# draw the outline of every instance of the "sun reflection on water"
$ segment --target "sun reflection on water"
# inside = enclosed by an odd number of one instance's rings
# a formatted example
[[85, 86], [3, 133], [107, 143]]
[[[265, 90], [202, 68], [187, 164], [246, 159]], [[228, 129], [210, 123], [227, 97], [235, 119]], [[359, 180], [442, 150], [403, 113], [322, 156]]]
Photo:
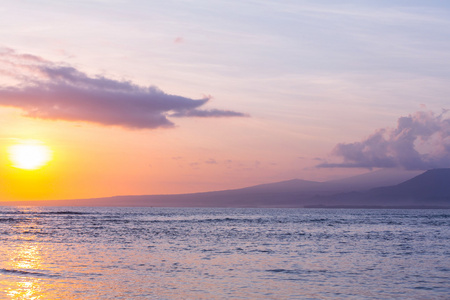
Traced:
[[1, 259], [2, 263], [2, 270], [5, 275], [0, 279], [0, 285], [4, 286], [4, 296], [8, 299], [48, 299], [42, 290], [43, 278], [39, 278], [40, 274], [45, 275], [42, 269], [44, 261], [43, 254], [47, 251], [44, 244], [37, 242], [38, 238], [37, 234], [41, 229], [39, 223], [39, 217], [32, 213], [39, 212], [39, 209], [32, 209], [23, 207], [21, 210], [20, 216], [17, 223], [9, 229], [14, 233], [11, 237], [15, 242], [8, 245], [10, 247], [9, 251], [2, 251], [6, 256]]
[[41, 264], [41, 257], [37, 246], [32, 244], [33, 245], [26, 245], [26, 248], [21, 248], [15, 255], [11, 264], [12, 269], [29, 270], [35, 270], [40, 268]]
[[17, 282], [16, 287], [16, 289], [12, 288], [8, 290], [7, 294], [10, 298], [11, 299], [32, 299], [30, 300], [39, 299], [43, 299], [43, 295], [41, 293], [40, 288], [40, 284], [34, 280], [24, 279], [22, 280], [24, 281]]
[[38, 274], [38, 270], [41, 268], [42, 260], [39, 247], [35, 244], [24, 244], [22, 247], [10, 252], [9, 262], [5, 266], [5, 270], [9, 271], [9, 275], [15, 275], [18, 280], [15, 282], [9, 282], [9, 286], [6, 291], [7, 296], [11, 299], [42, 299], [41, 287], [38, 279], [29, 276], [34, 274]]

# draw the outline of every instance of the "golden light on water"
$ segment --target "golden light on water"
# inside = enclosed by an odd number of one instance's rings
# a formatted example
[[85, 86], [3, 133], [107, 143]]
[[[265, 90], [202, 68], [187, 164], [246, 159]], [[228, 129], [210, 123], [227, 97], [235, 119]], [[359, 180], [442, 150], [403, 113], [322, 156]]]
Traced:
[[42, 260], [41, 253], [42, 249], [39, 248], [39, 245], [33, 244], [25, 245], [13, 253], [11, 253], [9, 258], [10, 260], [6, 268], [11, 271], [16, 271], [18, 276], [15, 282], [6, 280], [0, 283], [8, 287], [4, 290], [10, 299], [42, 299], [43, 295], [41, 289], [41, 283], [38, 277], [37, 279], [26, 275], [30, 272], [37, 272], [41, 267]]
[[38, 169], [46, 165], [52, 158], [52, 152], [49, 147], [48, 147], [41, 142], [36, 140], [27, 140], [13, 145], [8, 148], [9, 158], [11, 162], [13, 167], [21, 169], [29, 170], [33, 170]]

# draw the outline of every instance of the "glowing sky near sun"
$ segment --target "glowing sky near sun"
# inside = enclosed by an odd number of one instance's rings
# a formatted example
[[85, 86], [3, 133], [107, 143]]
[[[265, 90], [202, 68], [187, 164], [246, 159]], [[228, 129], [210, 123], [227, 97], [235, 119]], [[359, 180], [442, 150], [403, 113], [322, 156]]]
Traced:
[[38, 169], [46, 165], [51, 159], [52, 154], [50, 149], [39, 141], [28, 140], [26, 141], [22, 141], [9, 147], [8, 151], [12, 166], [21, 169], [29, 170], [33, 170]]
[[[417, 168], [450, 167], [449, 113], [441, 110], [448, 107], [450, 67], [450, 4], [444, 1], [217, 1], [51, 1], [10, 1], [0, 4], [0, 120], [2, 127], [0, 134], [0, 183], [7, 187], [0, 190], [0, 200], [19, 199], [52, 199], [107, 196], [122, 194], [180, 193], [234, 188], [294, 178], [325, 180], [366, 172], [367, 168], [388, 167]], [[52, 161], [33, 171], [14, 168], [8, 159], [8, 149], [19, 140], [35, 140], [44, 143], [53, 152]]]

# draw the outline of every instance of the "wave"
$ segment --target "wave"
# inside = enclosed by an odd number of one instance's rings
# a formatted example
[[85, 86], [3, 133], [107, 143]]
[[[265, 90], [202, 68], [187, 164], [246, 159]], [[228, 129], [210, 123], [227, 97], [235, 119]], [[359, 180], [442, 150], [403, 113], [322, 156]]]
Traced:
[[319, 273], [325, 273], [329, 271], [323, 269], [315, 270], [311, 270], [293, 269], [270, 269], [265, 271], [273, 273], [296, 274], [298, 275], [302, 274]]
[[7, 223], [12, 222], [17, 222], [17, 219], [13, 218], [0, 218], [0, 223], [3, 222]]
[[40, 212], [36, 214], [54, 215], [83, 215], [92, 214], [90, 213], [85, 212], [71, 211], [55, 211], [51, 212]]
[[89, 212], [69, 211], [2, 211], [1, 213], [0, 211], [0, 215], [87, 215], [94, 214]]
[[44, 273], [44, 271], [37, 270], [40, 272], [34, 271], [36, 270], [31, 271], [27, 271], [15, 269], [8, 269], [0, 268], [0, 274], [9, 275], [23, 276], [32, 277], [41, 277], [50, 278], [61, 277], [61, 275], [59, 274], [52, 274]]

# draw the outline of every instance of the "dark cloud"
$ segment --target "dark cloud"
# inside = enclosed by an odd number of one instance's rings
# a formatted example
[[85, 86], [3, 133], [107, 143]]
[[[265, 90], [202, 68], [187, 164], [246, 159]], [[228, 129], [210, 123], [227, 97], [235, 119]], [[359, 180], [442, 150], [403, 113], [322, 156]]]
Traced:
[[25, 54], [17, 54], [13, 49], [0, 49], [0, 73], [16, 80], [18, 84], [7, 86], [0, 86], [0, 105], [19, 108], [25, 112], [25, 116], [43, 119], [74, 121], [83, 121], [106, 125], [115, 125], [127, 128], [147, 128], [170, 127], [174, 125], [168, 118], [173, 117], [235, 117], [244, 116], [244, 114], [232, 111], [215, 109], [203, 110], [197, 109], [209, 101], [210, 97], [195, 99], [168, 94], [153, 86], [147, 87], [139, 86], [129, 81], [121, 81], [99, 76], [91, 77], [73, 67], [52, 63], [36, 56]]
[[378, 130], [366, 139], [360, 142], [345, 144], [338, 144], [333, 151], [333, 154], [342, 157], [344, 161], [341, 163], [322, 163], [317, 167], [343, 167], [347, 168], [351, 167], [366, 168], [391, 168], [398, 167], [410, 170], [424, 170], [436, 168], [450, 167], [450, 119], [444, 117], [448, 110], [443, 110], [443, 114], [437, 115], [432, 112], [420, 111], [406, 117], [402, 117], [398, 119], [397, 127], [392, 129], [387, 128]]

